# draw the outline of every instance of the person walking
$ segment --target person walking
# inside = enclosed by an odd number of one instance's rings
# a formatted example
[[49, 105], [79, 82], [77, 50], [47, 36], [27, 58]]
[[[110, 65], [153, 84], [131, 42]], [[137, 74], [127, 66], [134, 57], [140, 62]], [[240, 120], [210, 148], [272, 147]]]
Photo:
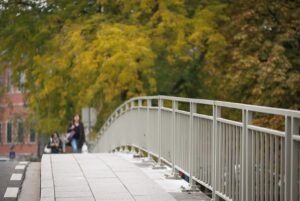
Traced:
[[50, 140], [48, 144], [48, 148], [52, 149], [51, 150], [51, 153], [61, 153], [62, 151], [62, 142], [59, 137], [59, 134], [56, 132], [54, 132], [51, 136]]
[[73, 135], [70, 140], [70, 141], [72, 148], [73, 153], [81, 153], [81, 149], [83, 145], [85, 142], [85, 135], [83, 123], [81, 121], [79, 114], [75, 114], [73, 117], [72, 121], [69, 126], [68, 129], [67, 133], [73, 133]]

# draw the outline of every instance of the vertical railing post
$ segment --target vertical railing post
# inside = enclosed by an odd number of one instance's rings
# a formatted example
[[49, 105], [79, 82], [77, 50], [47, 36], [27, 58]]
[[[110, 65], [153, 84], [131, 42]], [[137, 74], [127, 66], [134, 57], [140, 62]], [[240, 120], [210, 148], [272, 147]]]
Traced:
[[[136, 124], [135, 124], [137, 132], [136, 130], [136, 139], [138, 143], [138, 146], [142, 146], [143, 142], [143, 136], [144, 136], [142, 124], [143, 124], [142, 120], [141, 109], [142, 105], [142, 101], [140, 98], [138, 101], [138, 112], [136, 120]], [[140, 149], [139, 152], [138, 154], [140, 154]]]
[[112, 124], [114, 120], [115, 113], [111, 116], [110, 120], [110, 124]]
[[161, 126], [161, 109], [163, 106], [163, 101], [160, 97], [158, 100], [158, 144], [159, 152], [158, 165], [160, 166], [162, 165], [161, 161], [162, 149], [161, 145], [162, 147], [162, 141]]
[[[125, 114], [127, 119], [130, 114], [130, 104], [128, 103], [125, 104], [125, 110], [124, 108], [125, 112], [124, 110], [124, 116]], [[126, 137], [125, 141], [124, 138], [122, 138], [124, 143], [126, 144], [127, 139], [126, 141], [127, 137], [126, 135], [125, 139]], [[125, 126], [128, 127], [128, 125]]]
[[139, 99], [138, 102], [138, 106], [139, 108], [142, 107], [142, 99]]
[[291, 200], [298, 200], [300, 199], [299, 194], [299, 189], [298, 189], [300, 184], [298, 183], [299, 173], [298, 164], [299, 166], [299, 144], [300, 142], [296, 141], [293, 140], [293, 135], [299, 135], [299, 123], [298, 119], [294, 118], [292, 118], [292, 126], [291, 124], [292, 130], [292, 144], [291, 163], [292, 161], [291, 169], [292, 167], [291, 174]]
[[131, 108], [130, 106], [130, 109], [133, 109], [135, 105], [135, 103], [136, 102], [132, 101], [130, 103]]
[[178, 102], [175, 100], [173, 100], [172, 103], [172, 149], [171, 147], [172, 154], [171, 152], [172, 156], [172, 175], [175, 175], [176, 174], [175, 165], [176, 156], [175, 154], [176, 142], [175, 138], [176, 132], [176, 111], [178, 108]]
[[162, 129], [162, 125], [161, 120], [162, 122], [161, 115], [161, 111], [164, 104], [164, 103], [160, 96], [158, 99], [158, 113], [157, 124], [158, 140], [158, 164], [152, 168], [155, 169], [159, 169], [166, 168], [163, 165], [161, 158], [162, 156], [162, 132], [161, 134]]
[[[131, 115], [130, 110], [131, 112], [131, 103], [127, 103], [126, 106], [127, 118], [129, 118], [128, 122], [129, 121], [131, 123], [131, 118], [130, 120]], [[131, 125], [130, 123], [128, 126], [129, 129], [127, 130], [131, 129]], [[125, 143], [125, 147], [128, 147], [126, 145]], [[127, 134], [127, 135], [131, 135], [129, 134], [131, 133]], [[125, 140], [126, 142], [128, 141], [126, 140]], [[127, 149], [126, 151], [128, 151]]]
[[[150, 152], [151, 148], [150, 145], [151, 145], [150, 141], [151, 142], [154, 140], [149, 137], [153, 137], [154, 136], [150, 134], [150, 109], [152, 105], [152, 103], [151, 99], [147, 99], [147, 107], [146, 122], [146, 144], [147, 150], [149, 150]], [[148, 154], [149, 159], [150, 158], [150, 154]]]
[[252, 138], [248, 135], [250, 135], [248, 131], [248, 125], [251, 123], [252, 119], [252, 112], [250, 112], [246, 109], [242, 109], [242, 118], [243, 126], [242, 135], [242, 139], [241, 152], [242, 150], [241, 159], [241, 173], [240, 177], [241, 181], [241, 195], [240, 200], [247, 201], [251, 201], [251, 194], [252, 190], [251, 189], [252, 179], [251, 175], [252, 155]]
[[243, 124], [242, 131], [242, 140], [241, 149], [242, 153], [241, 154], [241, 173], [240, 177], [241, 185], [241, 189], [240, 200], [242, 201], [246, 201], [246, 190], [247, 192], [246, 185], [246, 142], [247, 144], [246, 139], [247, 121], [246, 119], [247, 113], [245, 109], [243, 109], [242, 112], [242, 120]]
[[216, 200], [217, 182], [217, 157], [219, 153], [218, 140], [219, 142], [218, 135], [218, 129], [217, 118], [221, 117], [221, 108], [218, 106], [214, 104], [213, 107], [213, 130], [212, 143], [213, 149], [212, 156], [211, 156], [213, 160], [211, 161], [213, 161], [212, 168], [213, 166], [212, 175], [212, 196], [212, 200], [216, 201]]
[[284, 160], [285, 164], [284, 185], [284, 200], [291, 200], [291, 182], [291, 169], [292, 167], [291, 162], [292, 156], [291, 158], [292, 150], [292, 120], [290, 116], [285, 116], [285, 162]]
[[135, 105], [135, 101], [134, 100], [130, 102], [130, 109], [129, 113], [130, 121], [130, 131], [128, 132], [128, 136], [126, 145], [125, 149], [126, 147], [126, 152], [129, 152], [128, 148], [131, 147], [131, 151], [134, 155], [135, 154], [134, 149], [132, 146], [133, 143], [132, 143], [135, 138], [135, 121], [133, 113]]
[[248, 128], [248, 125], [252, 124], [252, 112], [248, 110], [246, 110], [246, 116], [244, 128], [245, 130], [245, 150], [245, 163], [246, 167], [245, 171], [246, 175], [245, 179], [246, 185], [245, 183], [246, 193], [246, 197], [245, 201], [252, 201], [252, 193], [254, 189], [253, 190], [252, 181], [253, 177], [252, 172], [252, 167], [253, 163], [252, 158], [253, 160], [252, 153], [253, 155], [252, 144], [252, 136], [249, 135], [251, 135]]
[[194, 148], [194, 141], [193, 143], [194, 135], [194, 113], [196, 113], [197, 108], [196, 103], [190, 102], [190, 110], [189, 127], [189, 162], [189, 172], [190, 174], [189, 183], [191, 190], [195, 187], [194, 184], [193, 179], [193, 175], [194, 161], [193, 161], [195, 157], [193, 156], [195, 155]]

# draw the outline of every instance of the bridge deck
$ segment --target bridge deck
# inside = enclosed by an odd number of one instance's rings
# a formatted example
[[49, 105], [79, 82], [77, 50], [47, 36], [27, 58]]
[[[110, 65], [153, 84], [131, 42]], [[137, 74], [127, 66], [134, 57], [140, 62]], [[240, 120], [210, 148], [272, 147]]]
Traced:
[[137, 166], [119, 156], [111, 154], [58, 154], [56, 155], [44, 155], [42, 159], [41, 170], [41, 201], [51, 201], [49, 200], [64, 201], [86, 201], [105, 200], [109, 201], [113, 200], [128, 201], [134, 200], [139, 201], [170, 201], [177, 200], [140, 170]]

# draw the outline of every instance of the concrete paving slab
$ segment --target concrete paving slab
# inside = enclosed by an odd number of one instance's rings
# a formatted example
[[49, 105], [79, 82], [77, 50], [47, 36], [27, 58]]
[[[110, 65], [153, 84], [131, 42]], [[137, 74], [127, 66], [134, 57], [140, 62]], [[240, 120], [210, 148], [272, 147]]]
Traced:
[[[45, 160], [46, 165], [42, 165], [42, 186], [42, 198], [53, 198], [57, 201], [69, 201], [74, 200], [87, 201], [91, 200], [95, 201], [114, 201], [118, 200], [123, 201], [129, 201], [136, 200], [135, 196], [138, 196], [138, 199], [142, 199], [147, 200], [156, 199], [155, 195], [169, 201], [174, 201], [175, 199], [160, 187], [133, 164], [118, 156], [110, 154], [72, 154], [58, 155], [48, 155], [45, 159], [42, 159], [42, 164]], [[50, 173], [43, 173], [44, 170], [52, 172]], [[51, 182], [54, 182], [54, 188], [52, 188]], [[49, 179], [51, 175], [54, 179]]]
[[84, 187], [88, 186], [87, 182], [81, 183], [75, 182], [77, 183], [73, 182], [59, 182], [61, 183], [56, 183], [54, 184], [55, 188], [58, 187], [66, 187], [70, 186], [79, 187]]
[[55, 201], [55, 199], [53, 198], [41, 198], [40, 201]]
[[149, 186], [141, 186], [135, 185], [133, 186], [128, 186], [128, 190], [132, 193], [130, 194], [137, 195], [148, 195], [166, 193], [166, 192], [161, 190], [159, 187]]
[[210, 198], [201, 192], [196, 192], [194, 193], [189, 193], [191, 194], [183, 193], [169, 193], [178, 201], [209, 201], [212, 199]]
[[54, 183], [55, 185], [60, 184], [66, 184], [66, 186], [78, 183], [86, 183], [86, 179], [82, 176], [78, 176], [74, 177], [58, 177], [60, 178], [54, 177]]
[[63, 187], [55, 187], [55, 192], [77, 192], [75, 191], [84, 192], [90, 192], [90, 190], [89, 186], [65, 186]]
[[134, 197], [136, 201], [171, 201], [175, 199], [170, 195], [168, 194], [155, 194], [153, 195], [144, 195], [136, 196]]
[[116, 172], [115, 174], [122, 180], [128, 181], [133, 180], [144, 181], [142, 180], [147, 179], [147, 176], [144, 174], [137, 174], [136, 171], [127, 171], [125, 172]]
[[[161, 187], [178, 201], [209, 201], [212, 199], [202, 192], [192, 193], [181, 192], [181, 187], [183, 187], [188, 188], [189, 184], [185, 180], [181, 179], [180, 180], [166, 179], [165, 175], [170, 175], [172, 171], [171, 167], [166, 167], [166, 169], [156, 170], [152, 169], [153, 164], [154, 165], [153, 161], [150, 161], [146, 158], [135, 158], [134, 159], [133, 154], [123, 153], [117, 153], [115, 154], [119, 156], [126, 160], [135, 165], [152, 180]], [[149, 198], [148, 196], [148, 198], [144, 196], [138, 196], [138, 199], [142, 199], [147, 200], [156, 199], [155, 197]]]
[[95, 192], [95, 196], [96, 200], [110, 200], [117, 201], [115, 200], [124, 201], [134, 201], [134, 199], [128, 192], [122, 193], [112, 193], [114, 194], [102, 192], [97, 192], [96, 194]]
[[50, 198], [54, 197], [54, 188], [41, 188], [41, 198], [50, 197]]
[[68, 172], [62, 173], [64, 172], [53, 172], [53, 176], [52, 174], [51, 177], [56, 178], [65, 178], [63, 177], [68, 178], [75, 177], [79, 177], [83, 176], [82, 172], [73, 172], [75, 173]]
[[42, 183], [41, 184], [41, 188], [49, 188], [49, 187], [53, 188], [54, 187], [53, 180], [51, 179], [44, 179]]
[[108, 170], [109, 171], [105, 170], [103, 171], [85, 171], [85, 175], [88, 179], [91, 178], [116, 178], [116, 176], [112, 171]]
[[89, 184], [93, 192], [112, 193], [124, 193], [129, 191], [125, 188], [125, 187], [121, 182], [117, 180], [114, 182], [105, 182], [108, 181], [103, 179], [102, 181], [93, 181], [89, 180]]
[[[18, 201], [40, 201], [40, 178], [41, 180], [40, 173], [40, 163], [38, 162], [31, 162], [28, 167], [26, 172], [25, 179], [22, 186], [21, 193], [20, 193]], [[48, 200], [51, 201], [53, 200]]]
[[42, 172], [41, 173], [41, 181], [49, 180], [53, 180], [52, 169], [49, 169], [51, 170], [40, 168], [44, 171], [48, 171], [47, 172], [46, 174]]
[[94, 201], [96, 200], [92, 197], [80, 197], [78, 198], [56, 198], [56, 200], [54, 201]]
[[92, 193], [89, 191], [56, 191], [55, 196], [57, 198], [78, 198], [82, 197], [80, 198], [87, 197], [93, 197]]

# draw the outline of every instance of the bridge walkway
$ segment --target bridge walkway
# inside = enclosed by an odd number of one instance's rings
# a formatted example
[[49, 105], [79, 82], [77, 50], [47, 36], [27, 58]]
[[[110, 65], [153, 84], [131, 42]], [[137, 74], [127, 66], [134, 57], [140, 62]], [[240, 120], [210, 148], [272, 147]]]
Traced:
[[[144, 172], [135, 164], [116, 154], [52, 154], [52, 155], [43, 155], [41, 166], [41, 201], [113, 201], [166, 201], [185, 200], [185, 197], [180, 193], [174, 193], [173, 196], [169, 193], [160, 185], [154, 181], [151, 177]], [[210, 200], [205, 195], [202, 200]]]

